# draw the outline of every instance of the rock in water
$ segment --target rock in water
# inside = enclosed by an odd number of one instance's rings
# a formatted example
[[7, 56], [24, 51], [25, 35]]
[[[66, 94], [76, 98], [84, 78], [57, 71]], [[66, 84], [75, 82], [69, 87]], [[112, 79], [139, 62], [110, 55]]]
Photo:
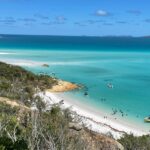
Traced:
[[45, 67], [49, 67], [49, 65], [48, 64], [44, 64], [41, 66]]

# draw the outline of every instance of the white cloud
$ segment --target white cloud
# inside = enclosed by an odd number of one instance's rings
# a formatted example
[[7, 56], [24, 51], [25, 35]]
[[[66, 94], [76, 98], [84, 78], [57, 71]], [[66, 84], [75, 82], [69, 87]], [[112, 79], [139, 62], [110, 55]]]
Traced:
[[107, 11], [103, 10], [97, 10], [95, 14], [98, 16], [108, 16], [109, 14]]

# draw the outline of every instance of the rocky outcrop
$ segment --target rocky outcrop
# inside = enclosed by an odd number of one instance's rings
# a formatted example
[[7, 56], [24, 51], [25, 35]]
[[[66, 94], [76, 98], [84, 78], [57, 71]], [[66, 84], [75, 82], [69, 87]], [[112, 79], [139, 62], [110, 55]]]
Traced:
[[77, 85], [70, 82], [59, 80], [57, 80], [57, 85], [55, 85], [50, 89], [49, 89], [46, 91], [53, 92], [64, 92], [73, 90], [78, 88], [78, 86]]
[[72, 129], [78, 131], [82, 130], [82, 126], [76, 123], [69, 123], [69, 129]]
[[[87, 143], [87, 145], [85, 147], [86, 150], [124, 150], [124, 148], [119, 142], [112, 138], [98, 133], [91, 131], [85, 128], [82, 128], [82, 130], [76, 130], [78, 126], [77, 127], [75, 123], [75, 129], [73, 128], [75, 130], [71, 130], [71, 136], [77, 135], [81, 137], [81, 139]], [[73, 126], [74, 128], [74, 124], [71, 124], [71, 128]]]

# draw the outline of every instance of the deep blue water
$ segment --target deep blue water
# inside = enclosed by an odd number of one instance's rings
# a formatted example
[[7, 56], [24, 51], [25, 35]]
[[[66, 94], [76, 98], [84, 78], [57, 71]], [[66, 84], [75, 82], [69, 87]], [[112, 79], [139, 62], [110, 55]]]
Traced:
[[84, 36], [80, 37], [72, 36], [42, 36], [14, 35], [1, 35], [0, 38], [0, 46], [1, 48], [22, 49], [48, 50], [57, 50], [82, 51], [124, 51], [149, 51], [150, 45], [150, 38], [146, 37], [140, 37], [136, 38], [130, 37], [88, 37]]
[[[28, 36], [2, 35], [0, 39], [0, 61], [5, 61], [18, 64], [36, 73], [43, 72], [50, 74], [55, 73], [57, 77], [66, 80], [85, 85], [87, 88], [77, 91], [67, 93], [78, 100], [99, 110], [103, 109], [107, 110], [107, 113], [111, 114], [113, 109], [117, 110], [117, 114], [113, 117], [118, 117], [124, 120], [130, 120], [150, 129], [150, 125], [143, 122], [144, 117], [150, 114], [150, 38], [114, 37], [73, 37], [51, 36]], [[51, 66], [48, 69], [40, 66], [45, 62]], [[107, 84], [112, 84], [114, 88], [109, 88]], [[83, 95], [88, 91], [88, 96]], [[124, 113], [123, 118], [120, 109]], [[2, 54], [3, 52], [7, 52], [7, 54]]]

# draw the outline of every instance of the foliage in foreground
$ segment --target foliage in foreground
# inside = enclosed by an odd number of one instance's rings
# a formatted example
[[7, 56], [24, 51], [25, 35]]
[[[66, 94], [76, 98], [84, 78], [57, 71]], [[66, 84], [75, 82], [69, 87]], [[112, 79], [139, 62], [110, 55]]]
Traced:
[[81, 150], [86, 148], [87, 143], [82, 139], [80, 134], [74, 134], [70, 131], [69, 126], [69, 122], [73, 121], [72, 120], [70, 113], [67, 109], [65, 110], [61, 110], [58, 106], [54, 106], [48, 111], [42, 112], [44, 111], [34, 110], [29, 111], [25, 110], [21, 110], [15, 107], [13, 108], [3, 103], [0, 103], [0, 127], [1, 125], [0, 132], [0, 149], [5, 150], [14, 150], [12, 149], [21, 150], [28, 150], [26, 149], [33, 150], [49, 150], [47, 149], [54, 150], [59, 150], [63, 149], [68, 150], [72, 149], [73, 150]]

